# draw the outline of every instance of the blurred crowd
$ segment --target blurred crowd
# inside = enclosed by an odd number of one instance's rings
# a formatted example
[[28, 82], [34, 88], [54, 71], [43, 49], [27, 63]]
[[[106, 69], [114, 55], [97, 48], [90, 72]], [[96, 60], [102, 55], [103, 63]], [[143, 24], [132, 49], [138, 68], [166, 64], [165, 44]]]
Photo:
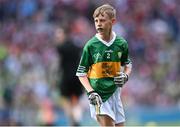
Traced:
[[61, 78], [59, 64], [61, 60], [56, 50], [54, 35], [57, 29], [64, 29], [67, 37], [71, 39], [78, 48], [82, 49], [87, 40], [95, 34], [94, 25], [92, 15], [95, 8], [104, 3], [108, 3], [114, 6], [117, 10], [117, 22], [113, 29], [119, 35], [124, 37], [128, 42], [130, 55], [133, 65], [133, 71], [127, 84], [124, 86], [122, 96], [126, 108], [129, 107], [144, 105], [149, 106], [159, 106], [163, 107], [180, 106], [180, 50], [180, 12], [180, 0], [114, 0], [112, 1], [104, 0], [20, 0], [0, 0], [0, 123], [5, 125], [9, 124], [14, 125], [49, 125], [53, 124], [56, 116], [53, 108], [60, 108], [59, 103], [59, 99], [61, 95], [57, 83]]

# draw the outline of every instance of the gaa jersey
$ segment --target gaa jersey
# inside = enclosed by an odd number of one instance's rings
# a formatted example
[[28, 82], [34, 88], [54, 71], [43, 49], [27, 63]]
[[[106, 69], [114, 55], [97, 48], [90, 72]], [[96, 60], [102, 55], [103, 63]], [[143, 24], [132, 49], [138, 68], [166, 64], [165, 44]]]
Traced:
[[120, 72], [121, 66], [125, 65], [130, 63], [130, 60], [128, 56], [128, 45], [126, 41], [121, 37], [117, 36], [113, 31], [113, 39], [109, 42], [108, 43], [102, 40], [97, 34], [88, 41], [84, 47], [79, 65], [76, 74], [76, 76], [87, 76], [92, 87], [101, 97], [104, 103], [113, 93], [114, 93], [117, 88], [117, 87], [114, 83], [114, 77], [117, 76], [118, 72]]

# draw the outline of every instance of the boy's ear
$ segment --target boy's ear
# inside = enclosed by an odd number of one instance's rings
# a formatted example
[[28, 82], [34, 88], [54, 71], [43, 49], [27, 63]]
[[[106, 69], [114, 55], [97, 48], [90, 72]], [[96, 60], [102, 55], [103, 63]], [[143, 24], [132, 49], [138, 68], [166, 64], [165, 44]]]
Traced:
[[116, 19], [114, 17], [112, 20], [112, 24], [114, 25], [116, 23]]

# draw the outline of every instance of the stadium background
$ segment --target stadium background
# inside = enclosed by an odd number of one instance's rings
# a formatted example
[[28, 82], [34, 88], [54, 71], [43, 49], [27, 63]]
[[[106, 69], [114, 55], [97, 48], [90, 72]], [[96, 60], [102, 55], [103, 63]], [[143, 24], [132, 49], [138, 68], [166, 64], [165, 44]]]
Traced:
[[[117, 23], [113, 29], [120, 35], [126, 38], [129, 44], [129, 49], [133, 64], [133, 71], [129, 81], [123, 89], [122, 97], [126, 111], [127, 121], [126, 125], [180, 125], [180, 50], [179, 52], [180, 44], [180, 0], [100, 0], [0, 0], [0, 121], [1, 125], [44, 125], [50, 123], [57, 125], [69, 125], [68, 119], [65, 115], [59, 104], [60, 95], [56, 87], [56, 81], [61, 78], [57, 76], [58, 58], [53, 41], [53, 35], [55, 30], [59, 27], [61, 27], [68, 31], [68, 36], [72, 38], [75, 45], [82, 48], [85, 43], [95, 32], [92, 16], [94, 9], [98, 6], [104, 3], [111, 3], [117, 10]], [[97, 123], [90, 118], [86, 97], [82, 102], [84, 106], [84, 111], [81, 125], [97, 125]]]

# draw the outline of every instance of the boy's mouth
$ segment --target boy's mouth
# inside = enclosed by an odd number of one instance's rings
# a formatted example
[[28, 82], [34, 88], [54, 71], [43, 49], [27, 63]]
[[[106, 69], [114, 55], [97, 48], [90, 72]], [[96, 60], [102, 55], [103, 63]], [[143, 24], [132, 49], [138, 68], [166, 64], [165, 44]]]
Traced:
[[103, 32], [103, 28], [97, 28], [98, 33], [99, 32]]

